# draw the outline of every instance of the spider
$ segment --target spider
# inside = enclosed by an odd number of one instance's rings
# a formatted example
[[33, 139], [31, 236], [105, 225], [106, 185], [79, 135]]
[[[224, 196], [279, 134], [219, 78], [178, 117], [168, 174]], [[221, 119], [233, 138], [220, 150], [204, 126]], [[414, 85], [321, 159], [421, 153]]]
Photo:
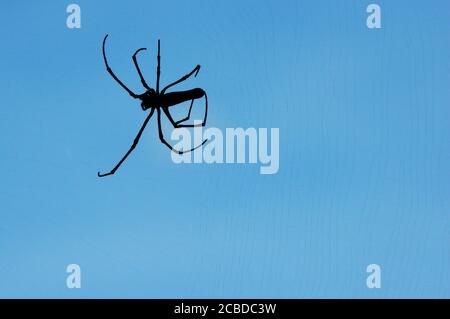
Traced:
[[[137, 61], [136, 57], [139, 52], [147, 49], [145, 48], [140, 48], [133, 54], [132, 59], [137, 71], [143, 86], [146, 90], [143, 94], [137, 94], [131, 91], [113, 72], [108, 63], [105, 52], [105, 45], [108, 34], [103, 39], [102, 51], [105, 65], [107, 71], [118, 84], [132, 97], [141, 101], [141, 107], [143, 111], [150, 109], [150, 111], [137, 134], [130, 148], [112, 170], [107, 173], [101, 174], [99, 171], [97, 176], [102, 177], [114, 174], [121, 165], [136, 147], [144, 130], [150, 119], [156, 110], [159, 136], [160, 141], [175, 153], [180, 154], [193, 151], [207, 142], [207, 139], [197, 146], [188, 150], [177, 150], [165, 140], [161, 126], [161, 116], [163, 112], [174, 128], [205, 126], [207, 117], [208, 105], [206, 92], [201, 87], [183, 91], [165, 93], [168, 89], [186, 80], [193, 75], [196, 77], [200, 69], [200, 65], [197, 65], [193, 70], [176, 81], [159, 90], [160, 74], [160, 40], [158, 40], [158, 44], [156, 90], [152, 88], [146, 83]], [[205, 97], [205, 114], [202, 122], [194, 124], [181, 124], [189, 120], [194, 100]], [[188, 115], [179, 121], [174, 120], [169, 111], [169, 107], [191, 100]]]

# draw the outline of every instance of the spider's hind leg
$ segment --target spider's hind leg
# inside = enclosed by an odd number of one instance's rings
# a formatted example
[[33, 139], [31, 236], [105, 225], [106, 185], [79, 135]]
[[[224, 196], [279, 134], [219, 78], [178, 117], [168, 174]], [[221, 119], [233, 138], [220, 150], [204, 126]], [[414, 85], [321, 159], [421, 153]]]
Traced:
[[[159, 109], [157, 110], [158, 114], [158, 129], [160, 141], [165, 145], [172, 151], [180, 155], [186, 153], [193, 151], [198, 148], [205, 144], [208, 140], [205, 140], [200, 144], [188, 150], [178, 150], [176, 149], [165, 140], [162, 130], [161, 123], [161, 114]], [[170, 114], [166, 108], [162, 108], [164, 112], [167, 116], [168, 117], [170, 122], [173, 124], [175, 123], [173, 119], [170, 115]]]
[[[174, 127], [178, 126], [179, 124], [184, 122], [190, 119], [190, 116], [194, 100], [193, 98], [191, 101], [191, 102], [188, 113], [188, 115], [184, 118], [178, 121], [174, 122]], [[170, 120], [171, 116], [170, 117], [168, 116]]]

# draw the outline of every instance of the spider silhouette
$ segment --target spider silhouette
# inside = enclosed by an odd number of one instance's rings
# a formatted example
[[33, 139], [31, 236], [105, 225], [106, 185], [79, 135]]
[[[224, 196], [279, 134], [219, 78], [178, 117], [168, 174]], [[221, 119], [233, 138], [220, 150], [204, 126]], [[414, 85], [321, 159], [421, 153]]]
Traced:
[[[130, 96], [141, 101], [141, 107], [143, 111], [151, 109], [134, 140], [130, 148], [122, 158], [110, 172], [102, 174], [99, 171], [97, 176], [102, 177], [114, 174], [121, 165], [136, 147], [144, 130], [150, 119], [156, 110], [159, 136], [160, 141], [172, 151], [179, 154], [193, 151], [207, 142], [205, 139], [200, 145], [188, 150], [177, 150], [165, 140], [161, 126], [161, 118], [162, 112], [167, 117], [174, 128], [205, 126], [207, 117], [208, 105], [206, 92], [200, 88], [196, 88], [189, 90], [165, 93], [168, 89], [186, 80], [193, 75], [196, 77], [200, 69], [200, 65], [197, 65], [193, 70], [176, 81], [159, 90], [160, 74], [160, 40], [158, 40], [158, 44], [156, 90], [150, 87], [146, 82], [141, 71], [136, 58], [137, 54], [141, 51], [146, 50], [146, 48], [140, 48], [133, 54], [132, 59], [142, 83], [143, 87], [147, 90], [142, 94], [137, 94], [132, 91], [117, 77], [109, 66], [105, 52], [105, 45], [108, 33], [103, 40], [102, 51], [105, 65], [107, 71], [120, 86], [127, 91]], [[181, 124], [189, 120], [194, 100], [205, 97], [205, 113], [202, 123], [196, 124]], [[169, 107], [191, 100], [187, 117], [175, 122], [169, 111]]]

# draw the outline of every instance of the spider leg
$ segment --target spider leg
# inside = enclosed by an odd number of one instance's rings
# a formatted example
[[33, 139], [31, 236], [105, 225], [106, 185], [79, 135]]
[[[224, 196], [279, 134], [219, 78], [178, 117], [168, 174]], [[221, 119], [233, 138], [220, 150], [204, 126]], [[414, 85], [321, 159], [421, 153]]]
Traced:
[[166, 115], [171, 123], [174, 127], [174, 128], [193, 127], [204, 127], [206, 124], [208, 108], [208, 104], [206, 92], [204, 93], [205, 101], [205, 114], [202, 123], [198, 124], [180, 124], [190, 119], [191, 112], [194, 99], [190, 101], [192, 102], [191, 103], [187, 117], [184, 118], [178, 121], [174, 121], [173, 117], [172, 117], [168, 108], [163, 106], [163, 110]]
[[151, 89], [146, 82], [141, 71], [137, 61], [136, 56], [140, 51], [146, 50], [146, 48], [140, 48], [134, 53], [132, 57], [133, 61], [138, 73], [142, 83], [145, 89], [149, 90]]
[[199, 71], [201, 66], [199, 65], [197, 65], [191, 72], [185, 75], [178, 80], [166, 86], [161, 92], [163, 94], [169, 88], [173, 86], [186, 80], [191, 76], [194, 74], [195, 78], [196, 77]]
[[[176, 126], [177, 125], [186, 121], [190, 119], [190, 116], [194, 100], [193, 98], [191, 101], [191, 102], [188, 113], [188, 115], [184, 118], [180, 120], [175, 122]], [[170, 114], [168, 110], [166, 111]]]
[[99, 171], [97, 176], [102, 177], [110, 175], [113, 175], [116, 171], [131, 153], [137, 145], [142, 134], [145, 128], [148, 123], [154, 112], [154, 109], [152, 108], [150, 113], [145, 120], [137, 135], [134, 140], [132, 145], [125, 155], [123, 157], [110, 172], [103, 174], [102, 175]]
[[[182, 154], [190, 152], [200, 147], [206, 143], [208, 141], [206, 140], [205, 140], [199, 145], [190, 149], [191, 150], [182, 150], [184, 151], [177, 150], [165, 140], [162, 130], [161, 123], [161, 113], [159, 109], [157, 109], [158, 117], [158, 129], [160, 141], [165, 145], [172, 151], [176, 153], [181, 155]], [[169, 120], [170, 121], [174, 123], [172, 118], [168, 116]], [[171, 114], [167, 112], [163, 110], [167, 116], [168, 113], [169, 115]]]
[[139, 96], [133, 92], [122, 82], [119, 79], [114, 73], [111, 68], [110, 68], [108, 63], [107, 60], [105, 52], [105, 43], [108, 36], [109, 35], [106, 35], [103, 41], [102, 51], [104, 59], [104, 61], [107, 71], [120, 86], [126, 90], [129, 94], [131, 96], [134, 98], [138, 98]]

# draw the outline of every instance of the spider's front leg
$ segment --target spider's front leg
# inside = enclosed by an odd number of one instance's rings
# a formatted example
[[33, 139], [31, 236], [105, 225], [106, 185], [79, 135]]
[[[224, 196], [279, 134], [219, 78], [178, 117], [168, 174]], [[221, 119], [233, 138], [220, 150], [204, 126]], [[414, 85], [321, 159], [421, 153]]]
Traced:
[[138, 133], [134, 140], [132, 145], [130, 148], [123, 157], [110, 172], [103, 174], [102, 175], [99, 171], [97, 176], [102, 177], [110, 175], [113, 175], [116, 171], [136, 147], [145, 128], [153, 114], [155, 109], [151, 109], [150, 113], [145, 120]]
[[152, 90], [146, 82], [138, 64], [136, 56], [140, 51], [144, 51], [147, 49], [145, 48], [140, 48], [133, 54], [132, 59], [135, 66], [137, 70], [139, 76], [141, 80], [141, 82], [145, 89], [150, 90]]
[[133, 97], [134, 98], [139, 98], [139, 95], [133, 92], [116, 76], [110, 67], [107, 60], [105, 52], [105, 45], [108, 34], [107, 34], [104, 39], [103, 42], [102, 51], [104, 59], [104, 61], [107, 71], [119, 85], [127, 91], [129, 95]]

